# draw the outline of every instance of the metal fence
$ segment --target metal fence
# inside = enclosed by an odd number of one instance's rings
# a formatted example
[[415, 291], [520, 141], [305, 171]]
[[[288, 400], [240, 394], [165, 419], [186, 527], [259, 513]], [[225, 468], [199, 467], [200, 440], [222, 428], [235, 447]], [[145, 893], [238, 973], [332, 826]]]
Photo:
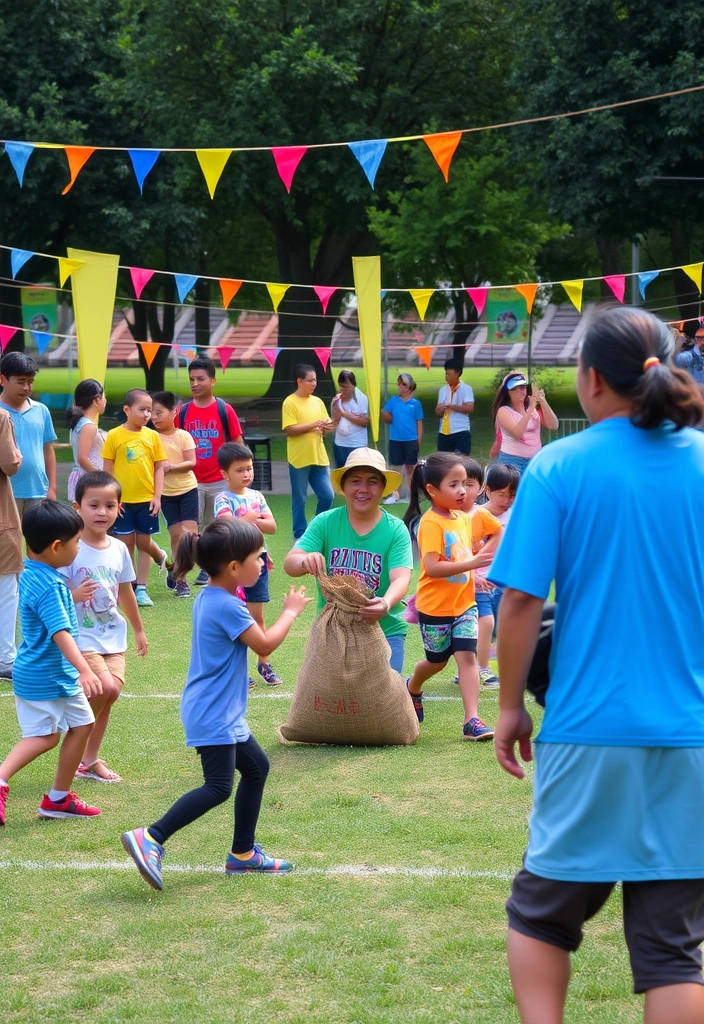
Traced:
[[572, 435], [581, 432], [589, 426], [589, 421], [585, 418], [569, 418], [565, 419], [560, 419], [558, 428], [555, 434], [555, 439]]

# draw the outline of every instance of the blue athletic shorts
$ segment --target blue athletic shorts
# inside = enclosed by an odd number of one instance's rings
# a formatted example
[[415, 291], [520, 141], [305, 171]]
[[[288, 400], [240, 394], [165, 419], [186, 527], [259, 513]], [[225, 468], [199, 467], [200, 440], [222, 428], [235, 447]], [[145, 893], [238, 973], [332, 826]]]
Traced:
[[161, 509], [168, 527], [186, 521], [192, 521], [198, 524], [198, 491], [197, 487], [181, 494], [162, 496]]
[[389, 440], [389, 461], [391, 465], [401, 466], [402, 465], [416, 465], [418, 461], [419, 449], [419, 445], [417, 441], [401, 441]]
[[159, 532], [159, 515], [151, 515], [149, 511], [150, 502], [141, 502], [137, 503], [122, 503], [120, 512], [114, 526], [114, 536], [125, 536], [134, 533], [142, 535], [152, 535]]
[[267, 603], [270, 601], [268, 581], [269, 573], [267, 562], [267, 555], [265, 551], [261, 556], [262, 562], [262, 569], [258, 581], [251, 587], [243, 588], [245, 596], [247, 602], [258, 603]]

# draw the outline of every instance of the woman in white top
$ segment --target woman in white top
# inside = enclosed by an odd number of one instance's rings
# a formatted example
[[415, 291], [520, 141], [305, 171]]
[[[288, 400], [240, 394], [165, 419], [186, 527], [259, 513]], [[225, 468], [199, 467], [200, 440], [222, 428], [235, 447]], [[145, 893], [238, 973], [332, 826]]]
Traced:
[[103, 386], [95, 379], [85, 379], [76, 386], [74, 393], [74, 406], [69, 415], [69, 438], [73, 451], [75, 464], [68, 481], [68, 501], [73, 502], [75, 498], [75, 489], [78, 479], [86, 472], [101, 470], [103, 466], [102, 451], [107, 433], [98, 427], [99, 417], [106, 409], [106, 399]]
[[339, 393], [334, 397], [331, 407], [331, 417], [336, 427], [333, 445], [336, 468], [342, 468], [352, 450], [368, 446], [369, 405], [367, 397], [357, 388], [355, 375], [352, 371], [342, 370], [338, 377]]
[[496, 462], [514, 465], [522, 475], [530, 460], [541, 448], [541, 425], [550, 430], [557, 430], [559, 420], [548, 404], [543, 389], [534, 388], [529, 397], [527, 380], [521, 372], [507, 374], [503, 381], [492, 406], [492, 414], [497, 432], [501, 434], [501, 442]]

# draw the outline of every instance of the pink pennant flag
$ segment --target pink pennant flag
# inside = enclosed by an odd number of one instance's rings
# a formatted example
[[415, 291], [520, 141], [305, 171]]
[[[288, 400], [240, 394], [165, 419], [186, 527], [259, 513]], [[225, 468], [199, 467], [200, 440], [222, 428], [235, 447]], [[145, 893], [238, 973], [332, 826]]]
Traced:
[[610, 288], [620, 303], [623, 303], [624, 299], [626, 284], [626, 280], [625, 275], [615, 275], [611, 276], [605, 276], [604, 281]]
[[154, 274], [153, 270], [134, 267], [130, 267], [129, 270], [133, 287], [135, 292], [136, 297], [139, 301], [143, 290]]
[[276, 164], [277, 170], [288, 192], [290, 193], [293, 178], [300, 162], [307, 151], [308, 146], [292, 146], [290, 147], [273, 147], [271, 151]]
[[262, 348], [261, 351], [262, 354], [266, 359], [270, 367], [274, 367], [279, 350], [278, 348], [274, 349], [268, 349]]
[[481, 316], [486, 303], [488, 292], [488, 288], [467, 288], [466, 291], [473, 302], [477, 310], [477, 314]]
[[315, 286], [312, 288], [322, 304], [323, 313], [326, 314], [329, 301], [331, 297], [337, 289], [336, 287], [320, 286]]
[[331, 357], [331, 348], [315, 348], [314, 351], [320, 362], [324, 371], [326, 371]]
[[223, 372], [224, 373], [235, 350], [230, 347], [218, 347], [217, 350]]
[[11, 326], [0, 326], [0, 347], [2, 352], [4, 352], [7, 345], [20, 328]]

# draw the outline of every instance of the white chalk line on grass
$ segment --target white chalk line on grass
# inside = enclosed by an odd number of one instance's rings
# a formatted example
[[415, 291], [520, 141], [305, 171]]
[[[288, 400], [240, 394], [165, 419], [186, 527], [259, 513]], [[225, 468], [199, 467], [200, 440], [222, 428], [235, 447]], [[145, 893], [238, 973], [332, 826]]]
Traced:
[[[120, 699], [180, 700], [182, 693], [142, 693], [138, 694], [132, 693], [127, 693], [123, 691], [120, 695]], [[250, 693], [247, 700], [266, 699], [293, 699], [294, 693], [272, 692], [274, 693]], [[450, 695], [424, 695], [424, 702], [460, 702], [462, 697]], [[496, 695], [480, 693], [481, 700], [496, 700]], [[0, 697], [13, 697], [11, 692], [2, 692]]]
[[[516, 872], [482, 871], [458, 868], [450, 869], [427, 867], [422, 868], [364, 865], [340, 865], [327, 868], [310, 867], [294, 869], [290, 877], [313, 876], [372, 878], [406, 877], [431, 880], [438, 879], [487, 879], [501, 881], [510, 881]], [[127, 860], [53, 862], [49, 861], [15, 860], [0, 861], [0, 870], [36, 872], [69, 871], [135, 871], [134, 863]], [[223, 866], [172, 864], [165, 863], [162, 870], [166, 873], [199, 874], [224, 874]]]

